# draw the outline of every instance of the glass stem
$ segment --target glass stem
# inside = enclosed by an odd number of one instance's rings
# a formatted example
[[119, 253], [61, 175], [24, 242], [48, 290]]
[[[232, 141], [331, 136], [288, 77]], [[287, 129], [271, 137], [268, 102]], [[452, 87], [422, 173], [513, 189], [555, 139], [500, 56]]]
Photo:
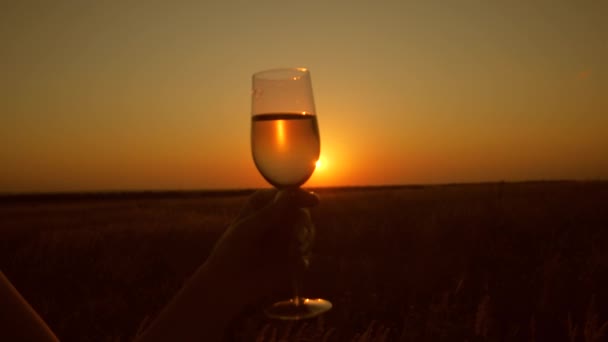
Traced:
[[293, 300], [296, 306], [300, 306], [301, 304], [300, 290], [301, 284], [298, 274], [299, 272], [294, 270], [292, 278], [293, 296]]
[[[314, 234], [314, 226], [310, 220], [302, 223], [303, 224], [298, 231], [297, 237], [292, 248], [294, 260], [294, 265], [291, 278], [292, 278], [293, 300], [296, 306], [304, 305], [301, 292], [304, 274], [308, 267], [308, 259], [310, 252], [310, 248]], [[308, 209], [303, 209], [309, 219], [310, 219], [310, 213]]]

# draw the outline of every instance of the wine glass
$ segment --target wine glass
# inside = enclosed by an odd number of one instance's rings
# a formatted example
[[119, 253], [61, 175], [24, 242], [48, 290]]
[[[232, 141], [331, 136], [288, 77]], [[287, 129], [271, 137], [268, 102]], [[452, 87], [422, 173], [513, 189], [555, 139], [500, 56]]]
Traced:
[[[262, 71], [254, 74], [252, 81], [252, 114], [251, 143], [253, 159], [258, 170], [269, 183], [279, 189], [293, 190], [298, 188], [307, 181], [314, 171], [320, 154], [320, 139], [314, 102], [310, 74], [306, 68], [285, 68]], [[299, 273], [307, 264], [303, 251], [298, 251], [295, 243], [292, 247], [294, 255], [300, 252], [298, 265], [293, 272], [294, 298], [272, 304], [264, 310], [268, 317], [285, 320], [296, 320], [314, 317], [331, 309], [332, 305], [329, 301], [322, 299], [312, 299], [300, 297]], [[313, 227], [311, 221], [306, 228], [311, 236]]]

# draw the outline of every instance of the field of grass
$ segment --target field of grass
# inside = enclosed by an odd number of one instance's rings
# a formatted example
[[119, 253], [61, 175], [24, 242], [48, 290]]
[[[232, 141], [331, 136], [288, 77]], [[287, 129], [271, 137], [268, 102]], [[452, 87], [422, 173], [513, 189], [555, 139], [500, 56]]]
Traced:
[[[331, 299], [335, 308], [322, 318], [296, 323], [267, 321], [257, 308], [250, 308], [233, 320], [228, 339], [238, 341], [604, 341], [608, 336], [608, 182], [531, 182], [382, 188], [318, 189], [322, 202], [312, 213], [318, 231], [311, 266], [304, 285], [307, 294]], [[247, 198], [247, 194], [168, 193], [164, 194], [13, 197], [0, 198], [0, 267], [63, 341], [127, 341], [157, 313], [208, 254], [212, 246]]]

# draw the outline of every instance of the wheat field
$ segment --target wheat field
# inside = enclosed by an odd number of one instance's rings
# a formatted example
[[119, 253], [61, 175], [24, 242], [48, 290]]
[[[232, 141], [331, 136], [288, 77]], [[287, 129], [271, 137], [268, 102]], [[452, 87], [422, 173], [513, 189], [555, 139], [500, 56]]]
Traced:
[[[332, 300], [335, 308], [318, 319], [294, 323], [267, 321], [257, 307], [250, 307], [234, 318], [225, 339], [234, 341], [601, 341], [608, 337], [608, 183], [604, 182], [538, 182], [467, 184], [367, 188], [315, 189], [322, 201], [312, 213], [318, 231], [311, 264], [304, 283], [305, 292]], [[0, 196], [0, 267], [63, 341], [128, 341], [149, 322], [207, 256], [212, 246], [246, 200], [250, 191], [231, 192], [183, 192]]]

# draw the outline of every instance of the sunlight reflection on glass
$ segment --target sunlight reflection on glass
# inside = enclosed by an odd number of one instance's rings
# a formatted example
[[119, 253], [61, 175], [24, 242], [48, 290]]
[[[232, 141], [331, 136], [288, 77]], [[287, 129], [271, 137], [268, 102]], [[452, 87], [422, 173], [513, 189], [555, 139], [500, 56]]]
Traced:
[[276, 123], [276, 133], [278, 145], [281, 147], [284, 147], [285, 145], [285, 134], [284, 121], [282, 120], [277, 120]]

